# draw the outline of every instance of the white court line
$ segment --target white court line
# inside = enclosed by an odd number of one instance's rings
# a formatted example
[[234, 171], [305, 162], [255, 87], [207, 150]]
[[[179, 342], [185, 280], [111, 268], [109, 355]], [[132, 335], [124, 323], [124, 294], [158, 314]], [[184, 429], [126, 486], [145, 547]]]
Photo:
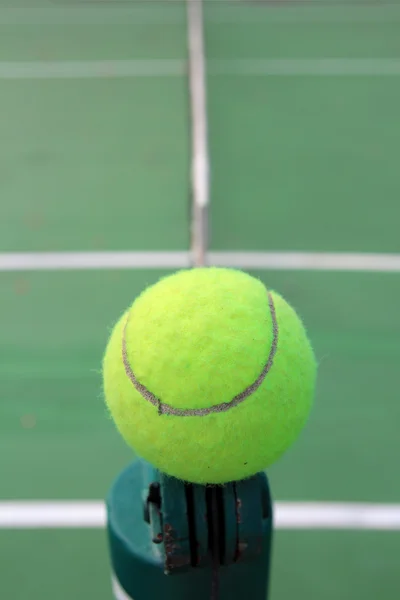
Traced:
[[[79, 79], [157, 77], [179, 77], [187, 74], [187, 64], [185, 60], [177, 59], [120, 59], [122, 60], [80, 61], [0, 61], [0, 80]], [[332, 77], [343, 76], [383, 76], [396, 77], [400, 75], [400, 58], [368, 59], [334, 58], [308, 59], [251, 59], [207, 60], [207, 73], [211, 76], [233, 75], [238, 76], [280, 76], [284, 77], [299, 76]]]
[[370, 253], [344, 253], [288, 252], [210, 252], [208, 256], [211, 263], [221, 266], [253, 269], [288, 270], [346, 271], [387, 272], [400, 272], [400, 254]]
[[205, 266], [208, 237], [208, 207], [210, 196], [210, 165], [208, 141], [206, 65], [204, 42], [203, 9], [203, 0], [186, 0], [188, 30], [187, 34], [188, 56], [188, 69], [190, 109], [191, 159], [191, 245], [195, 266]]
[[[274, 525], [277, 529], [334, 530], [373, 530], [400, 531], [400, 504], [339, 503], [319, 502], [277, 502], [274, 506]], [[98, 501], [0, 501], [0, 529], [93, 529], [104, 528], [106, 523], [106, 512], [104, 502]]]
[[[125, 6], [111, 7], [107, 5], [55, 7], [0, 7], [0, 26], [60, 26], [133, 25], [172, 25], [185, 23], [185, 15], [181, 6], [155, 6], [151, 2], [149, 6]], [[399, 4], [386, 4], [379, 6], [307, 6], [275, 7], [245, 6], [222, 6], [217, 4], [207, 6], [206, 23], [221, 25], [245, 25], [260, 24], [267, 25], [293, 23], [297, 25], [327, 23], [392, 23], [400, 20]]]
[[30, 529], [41, 528], [45, 529], [52, 528], [94, 529], [103, 528], [106, 522], [106, 512], [104, 502], [98, 501], [0, 501], [0, 529]]
[[113, 596], [116, 600], [133, 600], [122, 587], [116, 577], [115, 574], [112, 574], [111, 581], [112, 586]]
[[279, 529], [316, 529], [385, 530], [400, 531], [400, 505], [356, 503], [296, 503], [284, 502], [276, 504], [274, 524]]
[[48, 270], [76, 270], [105, 269], [160, 268], [183, 268], [191, 266], [191, 256], [189, 252], [61, 252], [57, 253], [0, 253], [0, 271], [25, 271]]
[[215, 75], [258, 76], [316, 76], [320, 77], [349, 76], [400, 76], [400, 58], [369, 59], [335, 58], [293, 59], [289, 58], [285, 59], [240, 59], [218, 60], [209, 61], [209, 73]]
[[116, 25], [156, 25], [164, 26], [166, 25], [185, 24], [185, 13], [181, 6], [152, 6], [125, 6], [113, 7], [107, 6], [53, 7], [0, 8], [0, 26], [6, 25], [29, 26], [51, 26], [58, 25], [65, 26], [72, 25], [76, 26], [83, 25], [105, 25], [109, 26]]
[[[282, 252], [208, 252], [207, 257], [207, 264], [217, 266], [250, 269], [309, 271], [396, 272], [400, 272], [400, 254], [348, 253], [283, 252]], [[191, 252], [132, 252], [65, 252], [43, 253], [0, 253], [0, 271], [22, 271], [131, 269], [170, 269], [189, 268], [193, 263]]]
[[[231, 9], [216, 6], [208, 9], [206, 21], [207, 25], [236, 25], [241, 28], [240, 33], [247, 33], [244, 27], [258, 26], [269, 27], [277, 25], [294, 25], [300, 34], [304, 26], [314, 25], [351, 23], [355, 25], [368, 24], [386, 24], [398, 22], [400, 18], [399, 5], [363, 6], [362, 8], [354, 5], [344, 6], [324, 6], [310, 5], [296, 6], [296, 1], [290, 7], [277, 8], [277, 4], [271, 9], [258, 7], [252, 11], [248, 9]], [[281, 29], [282, 34], [287, 35], [284, 29]], [[317, 28], [310, 31], [312, 35]]]
[[185, 75], [187, 71], [185, 60], [177, 59], [125, 59], [127, 60], [73, 61], [0, 61], [0, 80], [19, 80], [64, 79], [121, 78], [148, 77], [180, 77]]

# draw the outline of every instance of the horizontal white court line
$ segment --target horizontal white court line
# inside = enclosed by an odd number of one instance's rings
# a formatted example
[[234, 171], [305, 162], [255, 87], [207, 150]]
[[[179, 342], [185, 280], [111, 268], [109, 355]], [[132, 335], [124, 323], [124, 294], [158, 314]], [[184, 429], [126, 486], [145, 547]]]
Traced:
[[332, 271], [356, 271], [379, 272], [400, 272], [400, 254], [360, 253], [328, 253], [306, 252], [210, 252], [208, 256], [210, 263], [228, 267], [280, 270], [309, 270]]
[[[207, 257], [207, 264], [217, 266], [249, 269], [317, 271], [389, 272], [400, 272], [400, 254], [358, 253], [281, 252], [208, 252]], [[186, 268], [192, 266], [192, 256], [190, 252], [133, 252], [109, 252], [0, 253], [0, 271], [87, 270], [122, 269], [173, 269]]]
[[8, 7], [0, 8], [0, 26], [5, 25], [37, 26], [58, 25], [64, 26], [73, 25], [77, 26], [82, 25], [154, 25], [185, 24], [185, 12], [183, 7], [177, 6], [156, 6], [152, 2], [149, 6], [120, 6], [113, 7], [104, 5], [55, 7], [20, 7], [14, 8]]
[[121, 252], [83, 252], [27, 253], [0, 253], [0, 271], [24, 271], [47, 270], [77, 270], [106, 269], [161, 268], [183, 268], [191, 266], [190, 252], [125, 252]]
[[[185, 60], [177, 59], [120, 59], [122, 60], [80, 61], [0, 61], [0, 80], [78, 79], [160, 77], [179, 77], [187, 74], [187, 64]], [[285, 77], [296, 76], [332, 77], [339, 76], [400, 76], [400, 58], [373, 59], [327, 58], [325, 59], [252, 59], [208, 60], [207, 65], [207, 73], [211, 76], [281, 76]]]
[[[181, 6], [167, 5], [163, 6], [150, 3], [146, 6], [114, 6], [104, 5], [56, 7], [0, 7], [0, 25], [34, 26], [71, 25], [77, 26], [100, 25], [156, 25], [185, 24], [185, 13]], [[260, 23], [266, 25], [293, 23], [297, 25], [324, 23], [392, 23], [400, 20], [399, 4], [390, 4], [359, 6], [352, 5], [332, 6], [310, 5], [278, 7], [242, 6], [238, 3], [234, 6], [225, 6], [221, 3], [207, 7], [206, 23], [221, 25], [229, 24], [242, 26]]]
[[233, 24], [241, 27], [255, 25], [262, 26], [294, 24], [300, 32], [304, 25], [353, 23], [355, 25], [367, 23], [377, 24], [398, 22], [400, 18], [400, 8], [398, 4], [362, 5], [351, 4], [325, 5], [316, 2], [307, 4], [296, 1], [280, 7], [277, 3], [271, 6], [220, 6], [216, 3], [206, 11], [206, 24], [224, 25]]
[[279, 529], [331, 529], [372, 530], [400, 530], [400, 505], [393, 505], [354, 503], [292, 503], [278, 503], [275, 507], [275, 515], [274, 524]]
[[106, 512], [104, 502], [98, 501], [0, 501], [0, 529], [11, 529], [60, 528], [95, 529], [104, 527], [106, 523]]
[[186, 61], [178, 59], [125, 59], [127, 60], [73, 61], [0, 61], [0, 80], [19, 80], [64, 79], [93, 79], [149, 77], [183, 77], [186, 73]]
[[[355, 530], [400, 530], [400, 504], [337, 503], [321, 502], [277, 502], [274, 506], [274, 526], [278, 529], [292, 529]], [[94, 529], [103, 528], [106, 523], [106, 511], [104, 503], [99, 501], [3, 501], [0, 504], [0, 529], [71, 529]]]
[[133, 600], [122, 587], [119, 582], [115, 574], [113, 572], [111, 579], [112, 588], [114, 600]]
[[244, 59], [214, 60], [209, 62], [209, 73], [215, 75], [260, 76], [316, 76], [321, 77], [330, 76], [400, 76], [400, 58], [373, 59], [331, 58], [299, 59]]

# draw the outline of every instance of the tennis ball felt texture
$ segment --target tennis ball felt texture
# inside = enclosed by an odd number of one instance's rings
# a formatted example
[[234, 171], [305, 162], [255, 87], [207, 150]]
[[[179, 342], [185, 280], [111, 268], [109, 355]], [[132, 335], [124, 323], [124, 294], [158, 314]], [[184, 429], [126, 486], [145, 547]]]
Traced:
[[107, 404], [118, 429], [128, 443], [138, 454], [163, 472], [189, 482], [217, 484], [246, 478], [266, 468], [279, 458], [297, 437], [306, 422], [313, 400], [316, 372], [314, 354], [301, 321], [291, 306], [277, 293], [267, 290], [261, 281], [241, 271], [218, 268], [202, 268], [182, 271], [163, 279], [143, 292], [121, 318], [112, 332], [103, 361], [104, 391]]

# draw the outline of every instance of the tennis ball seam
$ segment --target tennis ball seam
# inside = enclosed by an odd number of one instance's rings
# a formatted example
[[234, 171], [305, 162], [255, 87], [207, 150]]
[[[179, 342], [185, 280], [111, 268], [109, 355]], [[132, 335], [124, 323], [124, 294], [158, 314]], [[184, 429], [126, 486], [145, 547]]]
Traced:
[[271, 368], [277, 350], [278, 338], [278, 326], [275, 307], [272, 294], [267, 291], [268, 304], [271, 316], [273, 336], [267, 361], [262, 371], [256, 380], [244, 390], [235, 396], [232, 400], [205, 408], [193, 409], [188, 409], [176, 408], [163, 402], [157, 397], [141, 383], [137, 379], [129, 362], [127, 347], [127, 337], [126, 332], [130, 313], [128, 312], [122, 334], [122, 359], [126, 375], [140, 395], [158, 409], [159, 415], [167, 415], [187, 417], [188, 416], [206, 416], [213, 413], [218, 413], [225, 412], [237, 406], [250, 396], [260, 387]]

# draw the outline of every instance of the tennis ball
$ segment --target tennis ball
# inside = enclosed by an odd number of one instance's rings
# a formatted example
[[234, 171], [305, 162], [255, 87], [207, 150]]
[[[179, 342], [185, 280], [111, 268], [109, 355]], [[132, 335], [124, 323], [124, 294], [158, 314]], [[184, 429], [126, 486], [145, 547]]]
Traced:
[[115, 326], [106, 350], [103, 365], [105, 399], [112, 416], [121, 434], [139, 455], [167, 474], [193, 483], [218, 484], [249, 477], [271, 465], [294, 441], [305, 424], [312, 404], [316, 374], [316, 365], [313, 352], [302, 323], [291, 306], [277, 293], [267, 290], [261, 281], [241, 271], [218, 268], [201, 268], [182, 271], [162, 279], [142, 293]]

